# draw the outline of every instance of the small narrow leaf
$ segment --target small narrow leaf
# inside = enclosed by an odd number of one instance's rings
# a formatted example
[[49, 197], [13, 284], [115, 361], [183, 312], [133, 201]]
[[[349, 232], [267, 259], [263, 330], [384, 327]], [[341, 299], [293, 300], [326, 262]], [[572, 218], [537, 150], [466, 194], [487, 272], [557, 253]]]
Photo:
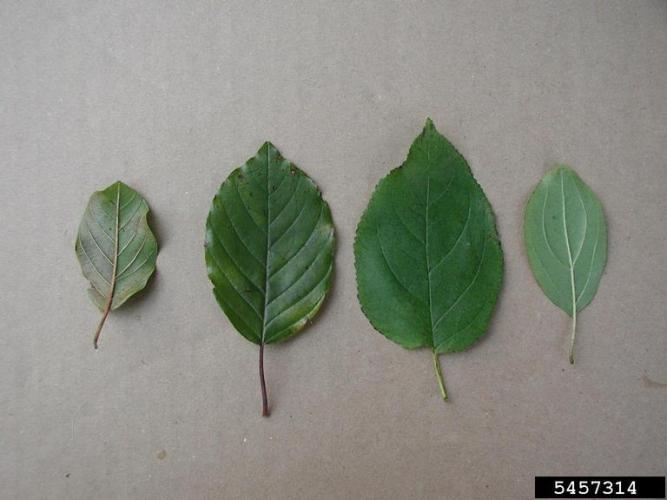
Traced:
[[574, 349], [577, 313], [587, 306], [595, 295], [606, 262], [607, 246], [607, 229], [601, 203], [596, 196], [572, 169], [566, 166], [557, 166], [545, 175], [532, 194], [526, 206], [524, 216], [524, 239], [529, 262], [535, 278], [548, 298], [572, 317], [569, 360], [574, 365]]
[[148, 280], [154, 271], [157, 253], [157, 242], [147, 223], [148, 206], [146, 202], [138, 193], [128, 186], [118, 181], [102, 191], [95, 192], [90, 199], [79, 228], [75, 248], [84, 275], [90, 282], [89, 296], [93, 302], [103, 313], [94, 336], [94, 347], [97, 348], [100, 334], [105, 321], [110, 311], [118, 308], [128, 299], [146, 286]]
[[330, 210], [313, 181], [302, 171], [283, 157], [271, 143], [266, 142], [256, 155], [231, 173], [221, 186], [213, 201], [206, 223], [205, 258], [208, 272], [218, 304], [241, 335], [259, 346], [259, 367], [262, 398], [262, 414], [267, 417], [269, 412], [263, 365], [264, 345], [285, 340], [300, 331], [319, 309], [330, 286], [333, 266], [334, 231]]
[[404, 165], [391, 171], [378, 185], [358, 226], [354, 249], [359, 300], [363, 311], [375, 328], [391, 340], [408, 349], [426, 347], [432, 350], [434, 367], [443, 400], [447, 398], [438, 354], [468, 350], [486, 331], [500, 291], [503, 271], [503, 257], [490, 204], [474, 178], [465, 159], [436, 129], [428, 119], [424, 131], [414, 140]]

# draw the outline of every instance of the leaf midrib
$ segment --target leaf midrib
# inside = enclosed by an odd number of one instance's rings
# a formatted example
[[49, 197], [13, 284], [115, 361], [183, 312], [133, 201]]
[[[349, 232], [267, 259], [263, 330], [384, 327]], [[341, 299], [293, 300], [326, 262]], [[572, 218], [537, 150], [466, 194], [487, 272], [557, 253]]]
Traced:
[[[434, 325], [433, 318], [432, 295], [431, 279], [430, 275], [431, 273], [429, 243], [429, 216], [430, 194], [430, 176], [427, 176], [426, 204], [425, 221], [425, 242], [426, 270], [428, 290], [429, 308], [430, 326], [432, 342], [432, 346], [435, 350]], [[430, 160], [430, 155], [428, 150], [427, 153], [427, 159]]]
[[262, 318], [262, 324], [261, 345], [265, 344], [265, 339], [267, 326], [266, 317], [267, 316], [270, 275], [270, 260], [269, 256], [270, 252], [271, 239], [270, 234], [271, 234], [270, 185], [270, 158], [271, 148], [269, 145], [267, 148], [266, 173], [266, 188], [267, 218], [266, 244], [265, 251], [265, 277], [264, 300], [264, 304]]
[[108, 307], [111, 307], [113, 300], [117, 278], [118, 256], [120, 224], [120, 183], [117, 183], [116, 202], [115, 222], [114, 255], [110, 291], [108, 301]]
[[564, 188], [564, 181], [563, 172], [562, 169], [560, 173], [561, 187], [561, 199], [563, 207], [562, 212], [563, 227], [567, 252], [569, 265], [569, 270], [571, 287], [572, 309], [572, 315], [576, 315], [577, 303], [577, 296], [575, 286], [574, 266], [569, 239], [569, 235], [567, 225], [566, 208]]

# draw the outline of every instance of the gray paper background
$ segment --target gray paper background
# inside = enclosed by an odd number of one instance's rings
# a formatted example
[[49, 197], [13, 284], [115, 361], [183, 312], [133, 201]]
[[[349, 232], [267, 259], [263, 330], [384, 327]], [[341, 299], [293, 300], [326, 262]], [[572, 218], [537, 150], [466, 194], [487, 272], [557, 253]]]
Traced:
[[[667, 179], [667, 1], [266, 2], [1, 1], [0, 6], [0, 188], [2, 235], [0, 239], [0, 497], [10, 499], [523, 499], [532, 498], [534, 474], [665, 474], [667, 470], [666, 198]], [[506, 258], [504, 287], [488, 336], [468, 352], [441, 358], [452, 402], [440, 401], [429, 351], [406, 351], [375, 332], [360, 311], [356, 297], [352, 246], [356, 224], [376, 183], [403, 159], [428, 115], [464, 155], [495, 209]], [[266, 349], [266, 366], [273, 416], [261, 419], [256, 347], [239, 336], [215, 303], [203, 261], [204, 221], [217, 186], [268, 138], [317, 182], [331, 206], [339, 237], [334, 288], [314, 325], [288, 343]], [[549, 302], [532, 278], [522, 246], [522, 208], [534, 185], [554, 162], [570, 163], [603, 200], [609, 225], [609, 261], [596, 298], [580, 317], [576, 367], [567, 365], [568, 317]], [[161, 248], [157, 273], [147, 292], [110, 316], [96, 352], [91, 339], [99, 314], [88, 300], [73, 248], [77, 227], [90, 193], [119, 179], [139, 190], [149, 202]]]

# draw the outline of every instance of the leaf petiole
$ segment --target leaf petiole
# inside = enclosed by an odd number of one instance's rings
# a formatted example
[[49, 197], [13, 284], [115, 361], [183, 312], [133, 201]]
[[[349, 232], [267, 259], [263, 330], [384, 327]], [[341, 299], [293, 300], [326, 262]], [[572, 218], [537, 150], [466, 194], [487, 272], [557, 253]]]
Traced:
[[105, 306], [102, 317], [99, 323], [94, 336], [94, 348], [98, 350], [98, 343], [101, 332], [105, 322], [109, 314], [111, 307], [111, 300], [109, 300]]
[[445, 386], [438, 354], [434, 349], [432, 352], [433, 356], [433, 360], [434, 368], [436, 375], [441, 395], [444, 401], [448, 401], [448, 398]]
[[267, 417], [270, 415], [268, 404], [268, 400], [265, 380], [264, 371], [263, 361], [264, 347], [264, 343], [261, 342], [259, 352], [259, 370], [261, 390], [262, 400], [262, 416]]
[[570, 343], [569, 361], [573, 365], [575, 364], [574, 351], [575, 340], [576, 334], [576, 328], [577, 316], [576, 303], [573, 307], [572, 322], [572, 327]]

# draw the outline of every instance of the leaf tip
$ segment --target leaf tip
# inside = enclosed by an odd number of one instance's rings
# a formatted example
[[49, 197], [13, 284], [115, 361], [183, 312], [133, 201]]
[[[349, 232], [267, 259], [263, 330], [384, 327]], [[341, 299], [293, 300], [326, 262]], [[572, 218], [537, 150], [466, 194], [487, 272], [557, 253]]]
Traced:
[[435, 126], [431, 118], [429, 117], [427, 117], [424, 127], [424, 130], [427, 131], [436, 130]]
[[569, 166], [565, 164], [560, 163], [556, 163], [552, 168], [552, 172], [557, 173], [563, 172], [570, 173], [575, 173], [573, 169]]
[[269, 141], [265, 141], [262, 145], [259, 150], [260, 152], [265, 151], [276, 150], [277, 148]]

